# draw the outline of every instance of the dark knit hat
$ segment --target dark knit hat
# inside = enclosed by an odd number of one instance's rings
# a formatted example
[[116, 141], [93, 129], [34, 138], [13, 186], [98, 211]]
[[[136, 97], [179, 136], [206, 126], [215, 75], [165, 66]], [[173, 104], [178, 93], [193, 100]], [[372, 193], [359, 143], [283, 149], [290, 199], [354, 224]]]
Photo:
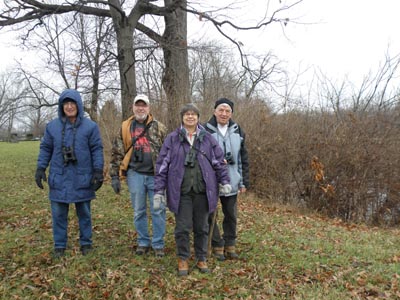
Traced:
[[222, 104], [226, 104], [229, 105], [233, 113], [233, 111], [234, 103], [230, 100], [226, 98], [222, 98], [218, 99], [215, 103], [214, 109], [218, 107], [218, 106]]
[[196, 105], [192, 103], [187, 103], [189, 104], [186, 104], [182, 107], [180, 112], [181, 120], [183, 120], [183, 116], [186, 112], [191, 111], [195, 112], [198, 116], [199, 119], [200, 115], [200, 112]]

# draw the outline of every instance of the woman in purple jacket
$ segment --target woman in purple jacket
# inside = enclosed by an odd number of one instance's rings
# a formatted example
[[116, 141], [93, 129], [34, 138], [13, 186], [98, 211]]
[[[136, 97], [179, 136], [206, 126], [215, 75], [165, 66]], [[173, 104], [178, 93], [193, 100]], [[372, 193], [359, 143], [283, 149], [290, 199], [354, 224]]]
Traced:
[[210, 272], [206, 263], [207, 251], [208, 229], [208, 216], [216, 209], [219, 191], [229, 192], [231, 188], [227, 168], [224, 162], [224, 154], [217, 142], [199, 123], [199, 109], [193, 104], [187, 104], [182, 108], [180, 114], [183, 125], [168, 135], [164, 142], [156, 163], [155, 188], [155, 202], [165, 203], [165, 190], [167, 195], [167, 206], [175, 214], [176, 226], [174, 231], [178, 260], [178, 275], [183, 276], [188, 275], [189, 269], [188, 260], [190, 256], [190, 234], [193, 227], [194, 239], [194, 246], [196, 261], [196, 267], [203, 273]]

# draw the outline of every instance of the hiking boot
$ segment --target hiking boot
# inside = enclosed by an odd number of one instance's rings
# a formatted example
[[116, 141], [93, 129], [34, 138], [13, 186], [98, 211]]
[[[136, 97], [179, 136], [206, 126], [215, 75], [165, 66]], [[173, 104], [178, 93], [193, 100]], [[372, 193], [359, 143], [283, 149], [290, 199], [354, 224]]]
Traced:
[[154, 249], [155, 256], [160, 258], [165, 256], [164, 249], [162, 248], [157, 248], [159, 249]]
[[55, 248], [53, 254], [53, 258], [56, 258], [57, 259], [62, 257], [65, 256], [65, 248]]
[[82, 245], [80, 248], [80, 250], [83, 256], [87, 255], [88, 254], [93, 250], [92, 245]]
[[178, 276], [187, 276], [189, 271], [189, 267], [188, 262], [189, 261], [185, 260], [179, 258], [178, 261]]
[[225, 257], [231, 259], [238, 259], [239, 257], [235, 250], [235, 246], [226, 246], [224, 250]]
[[215, 257], [216, 257], [218, 261], [224, 261], [225, 259], [224, 252], [224, 248], [222, 247], [213, 247], [212, 252], [214, 256]]
[[210, 271], [208, 267], [206, 262], [204, 261], [198, 261], [196, 265], [196, 266], [202, 274], [203, 273], [209, 273]]
[[151, 247], [138, 246], [136, 250], [136, 255], [143, 255], [149, 252], [150, 248]]

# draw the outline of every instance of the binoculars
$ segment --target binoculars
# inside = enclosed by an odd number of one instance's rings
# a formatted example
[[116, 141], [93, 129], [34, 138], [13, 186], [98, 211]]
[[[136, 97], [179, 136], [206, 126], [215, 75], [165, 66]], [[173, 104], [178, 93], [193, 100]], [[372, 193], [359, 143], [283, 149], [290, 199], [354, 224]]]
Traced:
[[195, 153], [193, 149], [191, 149], [186, 155], [184, 165], [188, 167], [193, 168], [195, 164]]
[[73, 147], [69, 147], [63, 146], [62, 149], [63, 158], [64, 162], [64, 165], [68, 165], [71, 161], [71, 163], [76, 163], [77, 161], [76, 157], [75, 156]]
[[225, 155], [225, 157], [224, 157], [228, 165], [229, 164], [235, 164], [235, 162], [233, 156], [231, 152], [227, 152]]
[[141, 148], [135, 148], [133, 152], [133, 161], [136, 162], [143, 162], [143, 149]]

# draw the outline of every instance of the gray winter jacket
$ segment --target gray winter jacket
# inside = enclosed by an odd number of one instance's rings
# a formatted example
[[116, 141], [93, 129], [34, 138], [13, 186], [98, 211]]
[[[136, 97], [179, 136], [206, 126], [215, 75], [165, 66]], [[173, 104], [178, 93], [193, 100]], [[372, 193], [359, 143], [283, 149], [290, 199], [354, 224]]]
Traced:
[[219, 131], [215, 116], [213, 116], [205, 125], [206, 130], [211, 133], [213, 137], [217, 140], [220, 147], [224, 150], [225, 158], [232, 158], [228, 160], [228, 169], [231, 182], [232, 190], [230, 194], [225, 194], [224, 196], [236, 195], [241, 187], [249, 188], [249, 168], [248, 155], [245, 143], [245, 135], [244, 133], [238, 124], [231, 120], [229, 122], [227, 131], [224, 137]]

